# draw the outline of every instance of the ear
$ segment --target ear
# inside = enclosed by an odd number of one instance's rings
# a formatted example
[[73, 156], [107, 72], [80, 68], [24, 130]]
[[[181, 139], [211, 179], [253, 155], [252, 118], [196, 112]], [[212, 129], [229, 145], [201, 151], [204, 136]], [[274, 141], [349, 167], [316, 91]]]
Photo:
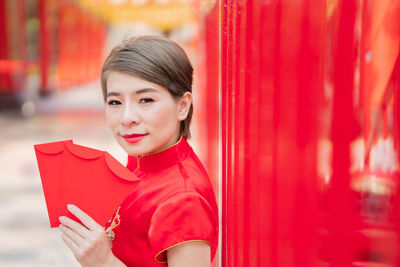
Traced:
[[177, 110], [178, 120], [181, 121], [185, 120], [189, 112], [191, 106], [192, 100], [192, 95], [190, 92], [186, 92], [178, 101], [177, 106]]

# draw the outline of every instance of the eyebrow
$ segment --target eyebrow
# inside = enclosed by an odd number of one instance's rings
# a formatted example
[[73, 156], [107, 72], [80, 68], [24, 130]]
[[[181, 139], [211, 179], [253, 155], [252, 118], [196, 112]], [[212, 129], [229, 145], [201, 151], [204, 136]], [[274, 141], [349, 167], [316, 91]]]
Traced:
[[139, 94], [150, 92], [158, 92], [156, 89], [152, 88], [144, 88], [139, 90], [138, 90], [134, 93]]
[[[153, 88], [142, 88], [144, 89], [140, 89], [136, 91], [135, 90], [135, 94], [141, 94], [151, 92], [157, 92], [155, 93], [159, 92], [155, 89]], [[120, 96], [121, 94], [117, 92], [108, 92], [106, 96], [106, 97], [115, 96]]]

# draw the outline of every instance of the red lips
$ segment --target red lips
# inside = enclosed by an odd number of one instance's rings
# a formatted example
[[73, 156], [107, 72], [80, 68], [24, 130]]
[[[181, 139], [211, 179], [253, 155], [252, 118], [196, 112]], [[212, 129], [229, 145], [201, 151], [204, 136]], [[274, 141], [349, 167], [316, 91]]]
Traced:
[[130, 138], [144, 136], [148, 134], [133, 134], [129, 135], [127, 134], [128, 135], [123, 135], [124, 138]]
[[149, 134], [126, 134], [128, 135], [123, 135], [124, 139], [129, 143], [136, 143], [140, 141], [147, 135]]

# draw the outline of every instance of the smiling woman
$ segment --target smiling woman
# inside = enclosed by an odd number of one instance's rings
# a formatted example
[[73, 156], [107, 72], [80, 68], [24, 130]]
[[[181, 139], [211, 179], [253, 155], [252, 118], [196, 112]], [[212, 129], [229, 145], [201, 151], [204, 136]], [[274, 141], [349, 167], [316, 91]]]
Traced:
[[114, 71], [108, 75], [107, 86], [106, 109], [106, 119], [118, 143], [127, 151], [129, 155], [143, 155], [160, 151], [172, 146], [179, 140], [180, 134], [180, 122], [186, 118], [191, 106], [191, 93], [187, 92], [181, 97], [177, 99], [173, 98], [169, 91], [162, 86], [124, 73]]
[[184, 51], [175, 43], [165, 38], [153, 36], [143, 36], [126, 40], [113, 50], [104, 63], [101, 80], [105, 103], [105, 114], [107, 122], [119, 144], [128, 153], [128, 163], [127, 168], [140, 178], [135, 188], [120, 205], [106, 226], [106, 231], [88, 215], [72, 204], [68, 208], [83, 224], [77, 223], [66, 217], [60, 218], [63, 240], [71, 249], [79, 262], [84, 266], [190, 266], [197, 267], [209, 266], [218, 246], [218, 210], [214, 193], [208, 175], [186, 139], [190, 137], [189, 127], [193, 110], [191, 89], [193, 69]]

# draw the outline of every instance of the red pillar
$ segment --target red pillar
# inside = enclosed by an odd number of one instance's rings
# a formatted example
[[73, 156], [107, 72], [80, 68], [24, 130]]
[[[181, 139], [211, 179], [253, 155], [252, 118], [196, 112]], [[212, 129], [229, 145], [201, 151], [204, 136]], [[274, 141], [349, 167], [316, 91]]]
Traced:
[[7, 33], [7, 26], [6, 5], [6, 1], [0, 1], [0, 54], [0, 58], [3, 62], [1, 64], [2, 70], [0, 70], [0, 90], [3, 91], [6, 89], [7, 85], [7, 75], [5, 70], [6, 68], [6, 63], [5, 61], [8, 57], [8, 52], [7, 42], [8, 38]]
[[7, 26], [6, 5], [6, 1], [0, 1], [0, 40], [2, 40], [0, 43], [0, 59], [6, 59], [7, 53], [7, 39], [8, 41], [7, 34]]
[[49, 93], [48, 82], [49, 63], [50, 55], [50, 43], [48, 25], [47, 19], [48, 15], [48, 10], [49, 0], [39, 0], [39, 10], [40, 28], [39, 32], [40, 36], [40, 58], [41, 80], [42, 81], [41, 88], [41, 93], [44, 94]]
[[222, 242], [223, 266], [315, 266], [316, 252], [315, 238], [316, 210], [315, 204], [316, 186], [316, 146], [318, 134], [318, 103], [322, 94], [324, 49], [323, 40], [324, 35], [325, 5], [319, 1], [272, 1], [267, 3], [258, 1], [222, 1], [221, 6], [222, 11], [221, 42], [222, 143], [223, 233]]
[[335, 59], [333, 65], [333, 105], [332, 128], [331, 132], [333, 149], [332, 160], [332, 170], [333, 168], [330, 196], [329, 209], [330, 213], [328, 230], [330, 230], [329, 259], [333, 267], [350, 266], [353, 254], [353, 247], [351, 235], [354, 221], [352, 214], [354, 201], [351, 197], [350, 184], [350, 143], [356, 137], [353, 105], [354, 85], [355, 57], [354, 30], [356, 7], [356, 3], [352, 0], [343, 0], [338, 2], [337, 10], [338, 26], [336, 33], [333, 34], [333, 44], [335, 48], [332, 55]]

